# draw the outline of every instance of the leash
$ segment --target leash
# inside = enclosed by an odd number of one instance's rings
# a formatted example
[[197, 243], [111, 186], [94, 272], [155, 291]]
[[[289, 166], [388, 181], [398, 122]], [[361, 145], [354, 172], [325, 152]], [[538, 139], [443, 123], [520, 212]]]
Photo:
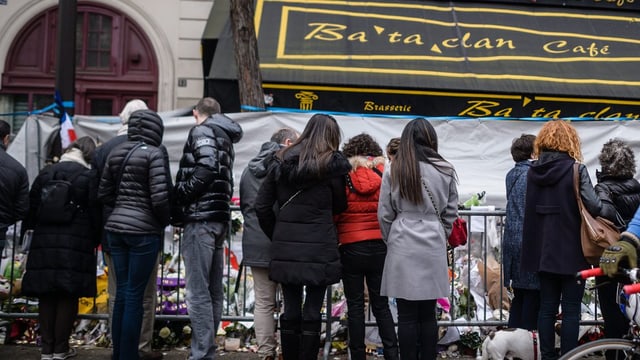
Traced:
[[531, 331], [533, 343], [533, 346], [534, 360], [538, 360], [538, 355], [537, 346], [538, 342], [537, 333], [536, 331]]

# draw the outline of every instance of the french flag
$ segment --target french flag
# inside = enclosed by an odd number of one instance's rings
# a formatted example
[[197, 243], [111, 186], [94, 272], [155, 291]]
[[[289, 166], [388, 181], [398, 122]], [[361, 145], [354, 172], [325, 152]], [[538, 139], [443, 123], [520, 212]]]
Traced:
[[63, 150], [70, 146], [77, 138], [73, 124], [71, 118], [66, 111], [59, 92], [56, 88], [55, 92], [54, 97], [55, 102], [59, 109], [60, 117], [60, 130], [61, 146]]
[[67, 113], [64, 111], [61, 117], [60, 130], [61, 143], [62, 149], [65, 149], [71, 145], [77, 138], [73, 124], [71, 119]]

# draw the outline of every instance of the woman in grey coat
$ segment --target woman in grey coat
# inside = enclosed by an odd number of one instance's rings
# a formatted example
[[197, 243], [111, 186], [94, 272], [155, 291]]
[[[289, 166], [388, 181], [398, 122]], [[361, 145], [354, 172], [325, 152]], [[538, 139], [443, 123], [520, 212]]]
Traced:
[[383, 239], [388, 245], [381, 287], [381, 295], [397, 298], [398, 309], [398, 334], [400, 349], [400, 357], [404, 360], [425, 359], [435, 359], [438, 336], [436, 317], [436, 299], [448, 296], [447, 241], [457, 214], [458, 195], [457, 190], [457, 179], [454, 167], [438, 153], [437, 135], [432, 125], [423, 118], [416, 118], [408, 123], [402, 132], [399, 149], [391, 166], [383, 175], [378, 210], [378, 219], [381, 227]]

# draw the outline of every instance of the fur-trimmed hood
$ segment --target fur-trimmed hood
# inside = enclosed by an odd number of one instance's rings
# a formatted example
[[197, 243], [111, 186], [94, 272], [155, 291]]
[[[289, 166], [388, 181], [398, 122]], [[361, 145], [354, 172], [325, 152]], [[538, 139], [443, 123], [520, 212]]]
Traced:
[[384, 157], [354, 156], [348, 159], [352, 167], [352, 169], [349, 175], [349, 186], [352, 191], [362, 195], [368, 195], [375, 194], [380, 188], [382, 179], [381, 175], [384, 169], [385, 160]]
[[385, 164], [385, 158], [381, 156], [375, 157], [358, 155], [348, 158], [348, 160], [352, 168], [352, 171], [355, 171], [359, 167], [364, 167], [371, 168], [376, 167], [381, 164]]

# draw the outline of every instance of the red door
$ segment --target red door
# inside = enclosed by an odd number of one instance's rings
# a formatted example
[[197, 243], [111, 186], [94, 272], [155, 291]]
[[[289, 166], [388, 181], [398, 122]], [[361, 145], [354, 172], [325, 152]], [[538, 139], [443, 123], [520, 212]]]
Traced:
[[[76, 26], [76, 86], [75, 113], [87, 115], [117, 115], [127, 101], [136, 98], [145, 100], [151, 109], [157, 109], [158, 68], [156, 56], [148, 38], [135, 23], [124, 14], [103, 5], [91, 4], [78, 4], [78, 14]], [[57, 6], [40, 14], [27, 24], [14, 40], [11, 46], [2, 78], [2, 86], [0, 94], [7, 96], [14, 109], [25, 108], [31, 111], [42, 108], [42, 99], [50, 96], [52, 104], [55, 81], [55, 63]]]

